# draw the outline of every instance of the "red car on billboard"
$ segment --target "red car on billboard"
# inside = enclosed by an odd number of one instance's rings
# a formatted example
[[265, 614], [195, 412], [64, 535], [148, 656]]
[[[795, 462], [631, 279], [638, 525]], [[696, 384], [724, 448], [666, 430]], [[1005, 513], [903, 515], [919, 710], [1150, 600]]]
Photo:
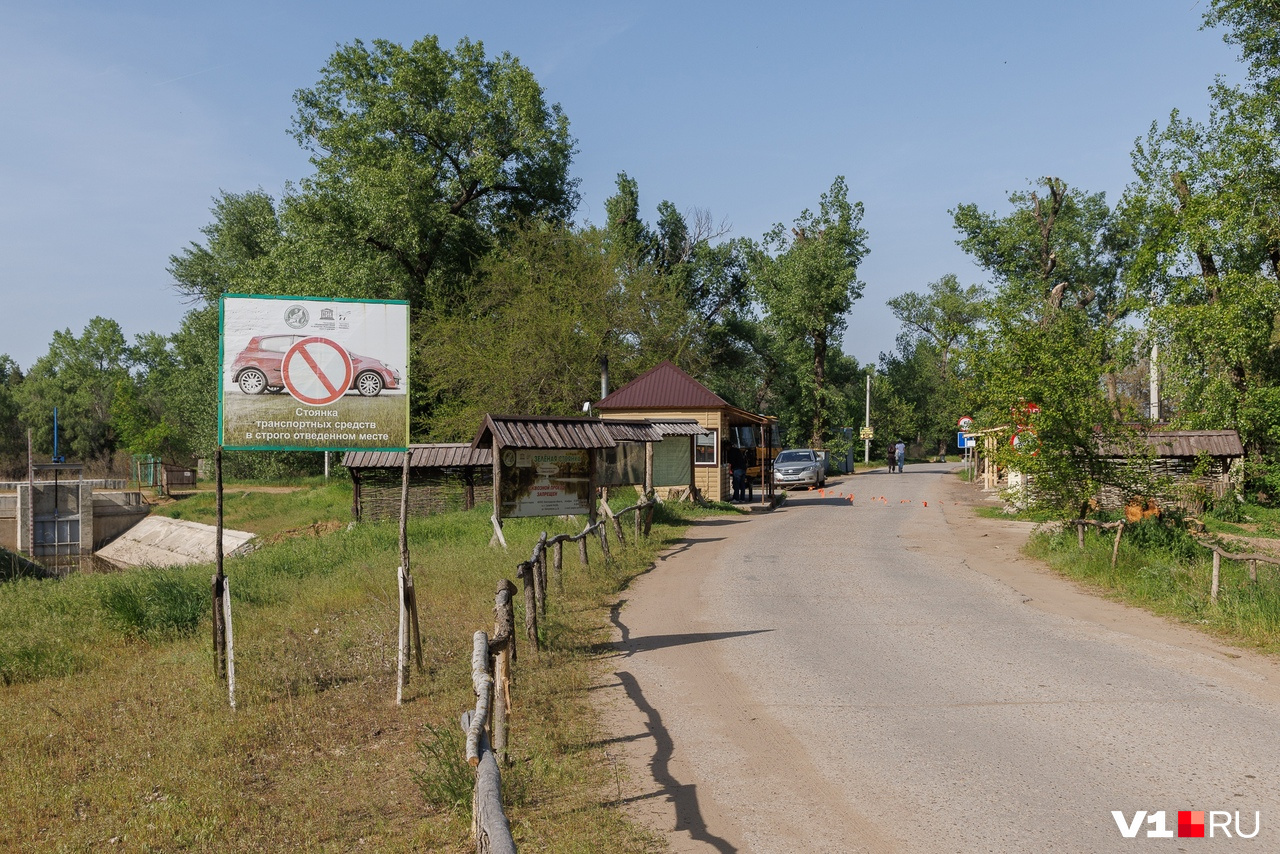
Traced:
[[[243, 394], [279, 393], [285, 389], [281, 365], [286, 352], [297, 342], [311, 336], [292, 334], [254, 336], [231, 364], [231, 378]], [[377, 359], [348, 351], [353, 368], [350, 388], [365, 396], [377, 396], [384, 389], [396, 389], [400, 387], [401, 374]]]

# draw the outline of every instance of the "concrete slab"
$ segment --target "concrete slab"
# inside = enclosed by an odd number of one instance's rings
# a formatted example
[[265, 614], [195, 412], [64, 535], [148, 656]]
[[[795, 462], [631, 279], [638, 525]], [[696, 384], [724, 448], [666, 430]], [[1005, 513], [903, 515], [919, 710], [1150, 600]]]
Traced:
[[[99, 557], [121, 566], [177, 566], [198, 563], [211, 563], [215, 560], [216, 526], [159, 516], [150, 516], [95, 553]], [[244, 552], [248, 543], [255, 535], [251, 533], [224, 529], [222, 538], [224, 555], [229, 556]]]

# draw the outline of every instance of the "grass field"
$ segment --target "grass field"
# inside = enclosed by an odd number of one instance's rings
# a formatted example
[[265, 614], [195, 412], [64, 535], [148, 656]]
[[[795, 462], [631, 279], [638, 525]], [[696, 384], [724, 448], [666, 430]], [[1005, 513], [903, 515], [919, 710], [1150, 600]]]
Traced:
[[[473, 705], [468, 662], [473, 631], [492, 628], [493, 590], [529, 554], [539, 532], [569, 526], [554, 519], [511, 520], [506, 527], [510, 552], [489, 548], [488, 509], [416, 520], [409, 527], [427, 670], [413, 676], [402, 707], [394, 705], [396, 525], [367, 523], [348, 530], [350, 487], [338, 484], [287, 494], [226, 493], [227, 519], [277, 541], [226, 565], [233, 595], [238, 709], [229, 710], [224, 686], [213, 675], [208, 598], [210, 567], [78, 575], [59, 581], [22, 580], [0, 584], [0, 844], [0, 850], [64, 851], [115, 845], [134, 851], [471, 851], [466, 767], [457, 717]], [[515, 670], [511, 765], [504, 770], [504, 798], [520, 849], [562, 852], [636, 852], [662, 850], [649, 834], [628, 824], [612, 799], [617, 783], [587, 698], [600, 672], [599, 646], [608, 636], [607, 608], [630, 579], [647, 568], [657, 550], [678, 540], [693, 510], [660, 510], [650, 543], [630, 546], [607, 568], [595, 544], [587, 569], [566, 551], [564, 597], [552, 595], [544, 632], [550, 648], [537, 655], [523, 643]], [[196, 518], [209, 511], [199, 495], [175, 505]], [[305, 537], [283, 534], [307, 526]]]
[[1162, 524], [1159, 520], [1149, 520], [1125, 528], [1115, 569], [1111, 567], [1112, 534], [1086, 530], [1085, 549], [1078, 548], [1076, 531], [1050, 527], [1033, 537], [1027, 548], [1031, 555], [1045, 560], [1059, 572], [1090, 585], [1105, 595], [1194, 626], [1222, 638], [1272, 654], [1280, 653], [1280, 574], [1273, 568], [1260, 564], [1257, 583], [1251, 581], [1245, 563], [1223, 560], [1221, 567], [1221, 589], [1217, 602], [1210, 599], [1211, 553], [1179, 527]]

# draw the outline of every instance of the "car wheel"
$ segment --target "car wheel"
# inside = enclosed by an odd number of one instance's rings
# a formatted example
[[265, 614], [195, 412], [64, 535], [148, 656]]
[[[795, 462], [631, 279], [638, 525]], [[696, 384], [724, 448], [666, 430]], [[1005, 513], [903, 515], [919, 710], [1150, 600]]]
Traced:
[[284, 392], [284, 386], [278, 386], [270, 385], [266, 387], [266, 392], [270, 394], [278, 394]]
[[384, 383], [382, 377], [374, 371], [367, 371], [357, 376], [355, 384], [358, 391], [362, 396], [377, 396], [383, 388]]
[[242, 393], [249, 395], [253, 395], [262, 394], [268, 387], [267, 380], [265, 374], [260, 370], [251, 368], [246, 370], [241, 373], [237, 382]]

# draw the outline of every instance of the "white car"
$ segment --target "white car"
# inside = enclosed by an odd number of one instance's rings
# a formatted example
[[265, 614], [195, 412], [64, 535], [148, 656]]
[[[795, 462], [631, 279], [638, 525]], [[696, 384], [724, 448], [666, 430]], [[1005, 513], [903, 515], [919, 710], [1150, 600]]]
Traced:
[[792, 449], [781, 451], [774, 461], [774, 481], [776, 485], [784, 487], [806, 486], [811, 487], [821, 487], [825, 485], [825, 463], [816, 452], [810, 449]]

